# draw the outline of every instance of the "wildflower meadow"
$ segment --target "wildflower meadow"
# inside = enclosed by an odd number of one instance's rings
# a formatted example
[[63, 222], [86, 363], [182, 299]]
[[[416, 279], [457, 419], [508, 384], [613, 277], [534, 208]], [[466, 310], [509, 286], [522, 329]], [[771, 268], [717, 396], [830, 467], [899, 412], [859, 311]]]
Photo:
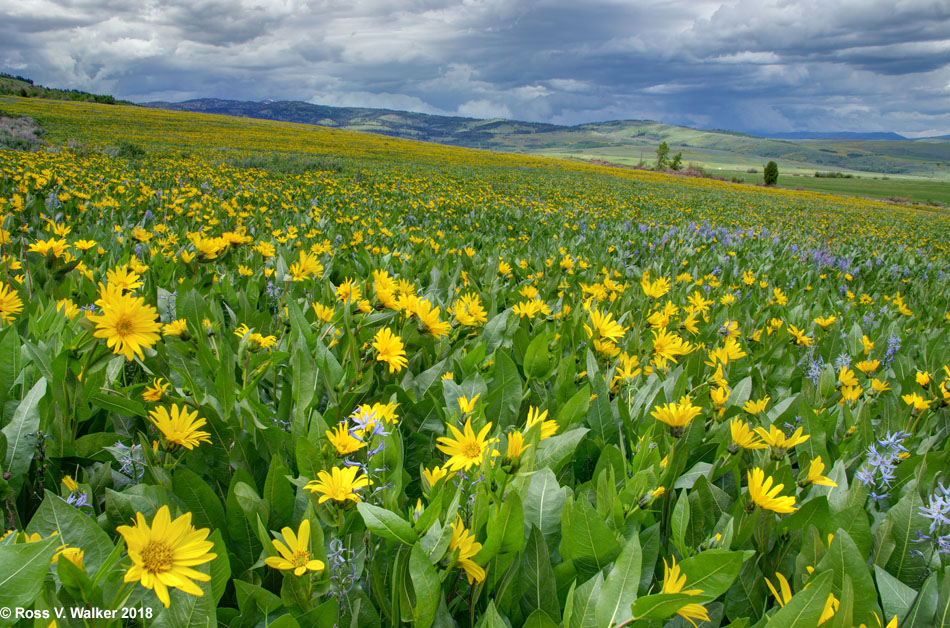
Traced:
[[950, 622], [950, 216], [945, 209], [904, 206], [418, 143], [316, 127], [117, 106], [6, 98], [0, 110], [36, 118], [50, 144], [33, 152], [0, 150], [0, 517], [0, 606], [19, 613], [0, 617], [0, 625], [198, 627], [587, 627], [948, 628]]

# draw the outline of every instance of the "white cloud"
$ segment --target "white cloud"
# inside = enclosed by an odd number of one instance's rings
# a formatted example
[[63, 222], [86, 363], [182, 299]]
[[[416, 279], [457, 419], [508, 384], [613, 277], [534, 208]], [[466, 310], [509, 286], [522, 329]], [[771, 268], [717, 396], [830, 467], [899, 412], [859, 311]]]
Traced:
[[469, 101], [459, 105], [456, 113], [460, 116], [486, 119], [497, 118], [503, 118], [510, 119], [514, 117], [507, 106], [483, 99]]

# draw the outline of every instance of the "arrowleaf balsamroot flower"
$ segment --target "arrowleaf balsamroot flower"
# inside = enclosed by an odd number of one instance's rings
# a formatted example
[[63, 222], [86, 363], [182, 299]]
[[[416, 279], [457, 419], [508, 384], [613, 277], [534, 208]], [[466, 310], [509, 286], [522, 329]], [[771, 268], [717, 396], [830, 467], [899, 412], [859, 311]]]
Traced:
[[519, 459], [521, 455], [527, 448], [531, 446], [530, 444], [525, 445], [523, 434], [518, 431], [513, 431], [508, 434], [506, 458], [511, 461], [515, 461]]
[[469, 584], [480, 583], [485, 580], [486, 572], [484, 568], [475, 563], [472, 559], [482, 548], [482, 544], [475, 541], [475, 535], [465, 528], [461, 517], [457, 517], [456, 521], [452, 523], [453, 534], [449, 544], [450, 550], [459, 550], [458, 563], [464, 570]]
[[161, 325], [158, 320], [158, 312], [152, 305], [145, 305], [143, 297], [135, 297], [110, 286], [102, 290], [100, 300], [96, 302], [102, 309], [102, 315], [88, 315], [89, 320], [96, 323], [95, 337], [106, 339], [109, 347], [117, 354], [123, 355], [128, 360], [132, 360], [136, 355], [140, 360], [144, 359], [143, 348], [150, 348], [158, 342]]
[[540, 440], [544, 440], [556, 434], [559, 428], [557, 422], [552, 420], [547, 420], [548, 410], [541, 411], [537, 408], [530, 405], [526, 421], [526, 428], [529, 429], [539, 422], [541, 423], [541, 427]]
[[189, 413], [187, 407], [183, 406], [179, 409], [178, 404], [172, 404], [170, 411], [163, 406], [149, 411], [149, 419], [162, 433], [166, 440], [170, 443], [184, 447], [190, 451], [202, 442], [211, 443], [210, 433], [198, 429], [206, 424], [206, 420], [202, 418], [197, 418], [197, 411]]
[[799, 329], [793, 325], [789, 324], [788, 327], [789, 332], [794, 338], [797, 345], [809, 347], [813, 345], [813, 338], [805, 334], [804, 331]]
[[[660, 594], [682, 594], [692, 596], [703, 594], [703, 589], [695, 589], [683, 590], [687, 579], [686, 575], [681, 573], [680, 568], [676, 563], [675, 557], [671, 557], [672, 567], [664, 560], [664, 580]], [[701, 604], [689, 603], [679, 608], [676, 613], [696, 626], [694, 619], [699, 619], [703, 621], [709, 621], [708, 611]]]
[[290, 527], [284, 527], [281, 531], [283, 541], [272, 539], [273, 547], [279, 552], [280, 556], [270, 556], [265, 559], [265, 564], [273, 568], [281, 570], [293, 570], [295, 576], [300, 576], [309, 571], [321, 571], [325, 569], [325, 565], [321, 560], [311, 559], [309, 550], [310, 540], [310, 523], [309, 519], [303, 519], [299, 526], [296, 535]]
[[399, 336], [394, 334], [389, 328], [382, 328], [375, 334], [372, 346], [377, 350], [378, 354], [376, 360], [386, 362], [389, 366], [389, 373], [398, 372], [407, 367], [408, 363], [402, 340]]
[[615, 342], [623, 337], [626, 329], [613, 319], [613, 315], [609, 312], [601, 312], [595, 307], [590, 310], [592, 326], [584, 325], [588, 338], [597, 338]]
[[23, 304], [16, 291], [0, 282], [0, 321], [5, 324], [9, 323], [23, 310]]
[[821, 455], [810, 461], [806, 476], [802, 485], [815, 484], [815, 485], [837, 487], [838, 485], [832, 480], [822, 474], [824, 470], [825, 466], [821, 459]]
[[664, 328], [652, 332], [654, 336], [653, 347], [653, 351], [654, 355], [653, 360], [657, 368], [662, 370], [667, 367], [667, 360], [677, 363], [676, 357], [688, 354], [695, 348], [674, 333], [668, 331]]
[[902, 399], [907, 405], [912, 407], [914, 411], [920, 411], [929, 409], [932, 400], [926, 400], [915, 392], [910, 394], [902, 395]]
[[779, 589], [777, 589], [768, 578], [764, 578], [765, 582], [772, 593], [775, 597], [780, 607], [783, 607], [792, 599], [793, 595], [788, 580], [780, 573], [776, 572], [775, 577], [779, 584]]
[[218, 555], [210, 552], [214, 544], [206, 539], [210, 532], [208, 528], [196, 529], [191, 525], [192, 516], [190, 512], [181, 515], [172, 522], [168, 505], [163, 505], [156, 513], [150, 526], [141, 512], [136, 512], [136, 522], [134, 526], [120, 526], [116, 529], [124, 538], [129, 556], [133, 563], [124, 576], [124, 582], [140, 582], [143, 587], [154, 590], [157, 596], [166, 608], [170, 605], [169, 587], [177, 588], [189, 594], [201, 597], [204, 593], [192, 580], [207, 582], [211, 580], [211, 576], [191, 568], [214, 560]]
[[431, 469], [423, 469], [422, 476], [430, 488], [434, 486], [441, 478], [450, 478], [456, 474], [450, 471], [445, 467], [436, 466]]
[[764, 412], [771, 397], [767, 396], [757, 400], [748, 400], [743, 406], [743, 410], [754, 415]]
[[474, 412], [475, 406], [481, 393], [477, 393], [470, 401], [466, 396], [462, 396], [458, 397], [457, 401], [459, 405], [460, 410], [462, 414], [466, 414]]
[[339, 454], [344, 456], [354, 452], [366, 446], [366, 443], [352, 436], [349, 432], [347, 424], [343, 421], [333, 428], [326, 430], [325, 434], [327, 438]]
[[784, 487], [783, 483], [773, 486], [774, 478], [770, 476], [766, 478], [764, 472], [761, 468], [756, 467], [747, 473], [749, 494], [751, 503], [764, 509], [783, 514], [791, 513], [796, 510], [794, 496], [780, 496], [779, 494]]
[[730, 452], [737, 453], [739, 447], [752, 450], [767, 449], [768, 445], [759, 439], [757, 435], [751, 430], [749, 424], [735, 416], [730, 422], [730, 429], [731, 435], [734, 445], [730, 447]]
[[654, 299], [659, 299], [670, 291], [671, 287], [670, 280], [665, 277], [661, 277], [652, 282], [649, 281], [649, 276], [644, 276], [641, 282], [641, 287], [645, 295]]
[[762, 427], [756, 427], [754, 430], [761, 438], [773, 448], [775, 455], [783, 455], [788, 450], [808, 440], [810, 435], [803, 435], [803, 427], [798, 427], [791, 436], [786, 437], [785, 433], [773, 424], [769, 426], [768, 430]]
[[358, 476], [360, 467], [332, 467], [329, 473], [322, 470], [318, 472], [318, 479], [309, 481], [304, 488], [315, 493], [322, 493], [317, 503], [323, 503], [328, 500], [332, 499], [339, 502], [345, 502], [349, 500], [356, 502], [362, 501], [360, 496], [355, 491], [368, 486], [373, 483], [364, 475]]
[[658, 420], [668, 425], [672, 435], [678, 437], [682, 435], [684, 429], [691, 421], [694, 418], [700, 414], [701, 408], [692, 405], [690, 398], [687, 396], [682, 396], [678, 403], [670, 403], [655, 407], [651, 415]]
[[664, 578], [662, 588], [660, 593], [665, 594], [681, 593], [682, 594], [694, 596], [703, 593], [702, 589], [692, 589], [684, 591], [683, 588], [685, 585], [687, 578], [685, 574], [681, 572], [679, 565], [677, 565], [675, 557], [671, 557], [672, 565], [668, 564], [664, 557]]
[[142, 394], [142, 399], [151, 402], [157, 402], [161, 400], [166, 392], [170, 387], [170, 383], [161, 378], [155, 378]]
[[454, 471], [467, 470], [481, 464], [485, 453], [489, 445], [498, 440], [485, 438], [491, 429], [491, 422], [486, 424], [476, 436], [469, 417], [461, 431], [452, 425], [447, 425], [454, 438], [446, 437], [438, 437], [437, 448], [450, 457], [444, 468]]

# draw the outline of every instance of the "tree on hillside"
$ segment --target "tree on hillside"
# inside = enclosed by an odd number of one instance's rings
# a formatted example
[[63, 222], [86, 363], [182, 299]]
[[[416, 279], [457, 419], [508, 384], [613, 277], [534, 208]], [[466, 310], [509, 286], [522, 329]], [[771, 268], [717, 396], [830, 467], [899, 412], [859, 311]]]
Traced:
[[682, 152], [677, 152], [673, 157], [670, 167], [672, 170], [677, 171], [682, 168]]
[[658, 171], [665, 169], [667, 160], [669, 155], [669, 148], [666, 141], [661, 142], [656, 151], [657, 158], [655, 168]]
[[777, 163], [773, 161], [769, 161], [764, 168], [763, 174], [764, 180], [764, 184], [767, 186], [776, 185], [779, 174]]

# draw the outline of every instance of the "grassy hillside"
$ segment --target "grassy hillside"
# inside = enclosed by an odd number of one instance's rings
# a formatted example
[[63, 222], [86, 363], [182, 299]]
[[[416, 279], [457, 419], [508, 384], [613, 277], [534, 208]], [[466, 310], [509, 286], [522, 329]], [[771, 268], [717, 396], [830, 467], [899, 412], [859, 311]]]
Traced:
[[684, 160], [712, 168], [742, 169], [760, 166], [769, 160], [776, 160], [785, 172], [810, 172], [832, 169], [854, 172], [870, 172], [950, 179], [950, 141], [812, 140], [783, 140], [762, 138], [727, 131], [704, 131], [650, 121], [628, 120], [567, 126], [504, 120], [481, 120], [378, 109], [328, 107], [300, 102], [254, 102], [202, 99], [176, 103], [148, 103], [154, 107], [315, 124], [468, 147], [603, 160], [630, 165], [644, 161], [652, 164], [658, 144], [667, 141], [673, 153], [682, 152]]
[[117, 101], [112, 95], [95, 94], [78, 90], [66, 90], [51, 88], [36, 84], [29, 78], [0, 72], [0, 95], [10, 95], [28, 98], [37, 98], [91, 102], [106, 104], [114, 104], [121, 102], [128, 104], [133, 104], [126, 101]]

